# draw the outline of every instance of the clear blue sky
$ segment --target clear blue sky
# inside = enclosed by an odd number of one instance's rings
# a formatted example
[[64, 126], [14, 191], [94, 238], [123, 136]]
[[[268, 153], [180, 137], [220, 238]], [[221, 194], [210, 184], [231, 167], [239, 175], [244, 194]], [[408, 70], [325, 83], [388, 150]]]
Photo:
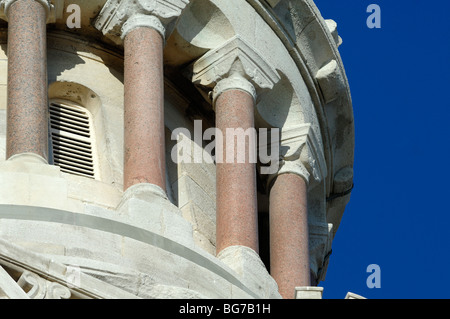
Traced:
[[[450, 231], [450, 170], [449, 166], [450, 134], [450, 0], [419, 1], [415, 0], [314, 0], [325, 19], [335, 19], [343, 42], [340, 49], [352, 93], [356, 140], [354, 170], [355, 187], [335, 239], [326, 280], [319, 285], [324, 287], [324, 298], [343, 299], [348, 291], [370, 298], [450, 298], [450, 259], [449, 255]], [[368, 4], [379, 4], [381, 11], [381, 29], [369, 29], [366, 24]], [[366, 271], [369, 264], [379, 264], [381, 271], [381, 288], [368, 288], [365, 281], [369, 275]]]

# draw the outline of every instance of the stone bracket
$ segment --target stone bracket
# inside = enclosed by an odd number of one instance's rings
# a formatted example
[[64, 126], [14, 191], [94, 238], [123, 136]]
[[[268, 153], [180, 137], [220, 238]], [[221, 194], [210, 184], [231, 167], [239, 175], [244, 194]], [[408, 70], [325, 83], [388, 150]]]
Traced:
[[[141, 23], [134, 26], [136, 27], [142, 26], [142, 16], [153, 16], [159, 19], [161, 25], [144, 25], [155, 28], [159, 32], [163, 34], [166, 39], [174, 29], [173, 22], [180, 15], [190, 0], [108, 0], [102, 9], [98, 17], [94, 22], [94, 26], [105, 35], [117, 44], [122, 44], [122, 34], [124, 30], [122, 28], [127, 21], [131, 18]], [[129, 23], [126, 29], [130, 29]], [[137, 15], [140, 19], [135, 19]]]
[[316, 79], [319, 85], [322, 95], [323, 99], [326, 104], [330, 103], [338, 99], [342, 92], [345, 88], [343, 85], [343, 76], [336, 60], [331, 60], [318, 71], [316, 75]]

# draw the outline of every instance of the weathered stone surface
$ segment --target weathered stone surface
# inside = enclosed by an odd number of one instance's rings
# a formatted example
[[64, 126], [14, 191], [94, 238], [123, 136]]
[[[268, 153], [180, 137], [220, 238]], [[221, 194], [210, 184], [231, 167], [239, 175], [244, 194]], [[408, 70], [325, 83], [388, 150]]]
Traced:
[[[67, 3], [56, 1], [46, 9], [44, 0], [34, 1], [14, 0], [7, 12], [0, 5], [0, 18], [9, 21], [9, 32], [14, 34], [14, 11], [26, 5], [29, 13], [20, 16], [19, 43], [10, 38], [7, 55], [7, 32], [0, 32], [0, 153], [5, 159], [0, 165], [0, 234], [4, 242], [0, 240], [0, 297], [58, 297], [125, 298], [130, 295], [145, 298], [275, 298], [296, 296], [294, 286], [308, 286], [305, 293], [318, 297], [320, 292], [297, 280], [299, 252], [305, 253], [308, 240], [312, 286], [325, 278], [333, 238], [352, 189], [354, 132], [349, 87], [337, 48], [342, 42], [333, 21], [323, 19], [312, 1], [200, 0], [78, 1], [82, 13], [80, 29], [68, 29]], [[174, 163], [169, 156], [176, 141], [167, 140], [176, 129], [185, 128], [190, 134], [184, 135], [194, 149], [205, 153], [206, 142], [194, 136], [194, 119], [203, 121], [202, 132], [212, 126], [270, 128], [280, 128], [280, 170], [270, 177], [258, 175], [255, 165], [219, 166], [217, 176], [210, 155], [208, 163]], [[48, 98], [78, 103], [92, 114], [91, 132], [97, 156], [95, 179], [60, 172], [59, 167], [47, 164], [45, 113], [48, 83]], [[280, 255], [277, 261], [289, 270], [289, 278], [274, 280], [276, 269], [270, 275], [257, 253], [262, 233], [258, 234], [257, 217], [267, 213], [270, 195], [278, 198], [271, 204], [288, 217], [273, 226], [279, 236], [274, 255]], [[307, 182], [308, 220], [298, 206], [305, 201], [290, 198], [298, 185], [288, 180], [276, 186], [279, 190], [271, 194], [267, 191], [275, 177], [291, 174]], [[69, 286], [63, 274], [75, 275], [81, 273], [81, 291]], [[8, 62], [13, 66], [8, 73], [26, 82], [9, 84], [6, 76]], [[10, 96], [20, 108], [7, 106], [6, 91], [16, 89]], [[42, 40], [48, 40], [48, 65], [43, 67], [44, 49]], [[8, 262], [13, 260], [29, 266], [12, 270]], [[15, 116], [16, 111], [25, 112], [30, 125]], [[300, 225], [309, 230], [309, 236], [297, 231]], [[286, 291], [282, 284], [291, 280], [295, 282]], [[17, 149], [18, 155], [8, 156], [9, 149]], [[54, 23], [45, 35], [45, 23]], [[306, 261], [301, 274], [308, 274]], [[301, 215], [296, 223], [286, 221]], [[41, 68], [26, 74], [34, 66]], [[47, 71], [48, 82], [42, 76]]]

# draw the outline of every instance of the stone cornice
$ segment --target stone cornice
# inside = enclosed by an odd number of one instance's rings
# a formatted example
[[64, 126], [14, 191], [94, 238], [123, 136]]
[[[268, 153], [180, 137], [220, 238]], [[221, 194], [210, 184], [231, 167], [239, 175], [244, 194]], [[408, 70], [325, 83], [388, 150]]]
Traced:
[[192, 73], [192, 82], [196, 85], [206, 87], [213, 89], [221, 80], [228, 78], [244, 79], [249, 81], [257, 90], [262, 89], [272, 89], [276, 83], [280, 80], [280, 77], [275, 69], [264, 59], [263, 55], [258, 52], [247, 42], [241, 36], [236, 35], [218, 48], [211, 50], [191, 65]]
[[[47, 23], [53, 23], [56, 19], [56, 14], [55, 5], [52, 4], [50, 0], [34, 0], [36, 1], [43, 5], [46, 11], [47, 21]], [[0, 0], [0, 19], [2, 19], [6, 21], [8, 21], [8, 11], [12, 4], [18, 0]]]
[[150, 27], [156, 30], [162, 35], [164, 39], [167, 38], [173, 28], [172, 23], [176, 18], [180, 16], [183, 10], [189, 2], [189, 0], [108, 0], [102, 9], [99, 15], [95, 21], [94, 26], [117, 44], [121, 44], [124, 35], [136, 27]]

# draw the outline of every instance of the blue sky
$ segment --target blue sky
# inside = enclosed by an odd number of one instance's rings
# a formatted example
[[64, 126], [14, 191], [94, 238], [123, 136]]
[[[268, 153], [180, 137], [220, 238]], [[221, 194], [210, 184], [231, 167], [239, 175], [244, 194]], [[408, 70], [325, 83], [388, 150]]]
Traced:
[[[355, 146], [354, 179], [355, 187], [335, 239], [326, 280], [319, 285], [324, 287], [324, 298], [343, 299], [349, 290], [368, 298], [450, 298], [449, 244], [450, 210], [449, 204], [450, 192], [449, 152], [450, 122], [450, 77], [450, 1], [440, 0], [420, 1], [408, 0], [314, 0], [325, 19], [337, 21], [339, 33], [343, 40], [340, 50], [351, 89], [355, 121]], [[369, 29], [366, 24], [368, 4], [379, 4], [381, 11], [381, 29]], [[381, 266], [380, 288], [368, 288], [366, 282], [369, 274], [366, 270], [371, 263]]]

